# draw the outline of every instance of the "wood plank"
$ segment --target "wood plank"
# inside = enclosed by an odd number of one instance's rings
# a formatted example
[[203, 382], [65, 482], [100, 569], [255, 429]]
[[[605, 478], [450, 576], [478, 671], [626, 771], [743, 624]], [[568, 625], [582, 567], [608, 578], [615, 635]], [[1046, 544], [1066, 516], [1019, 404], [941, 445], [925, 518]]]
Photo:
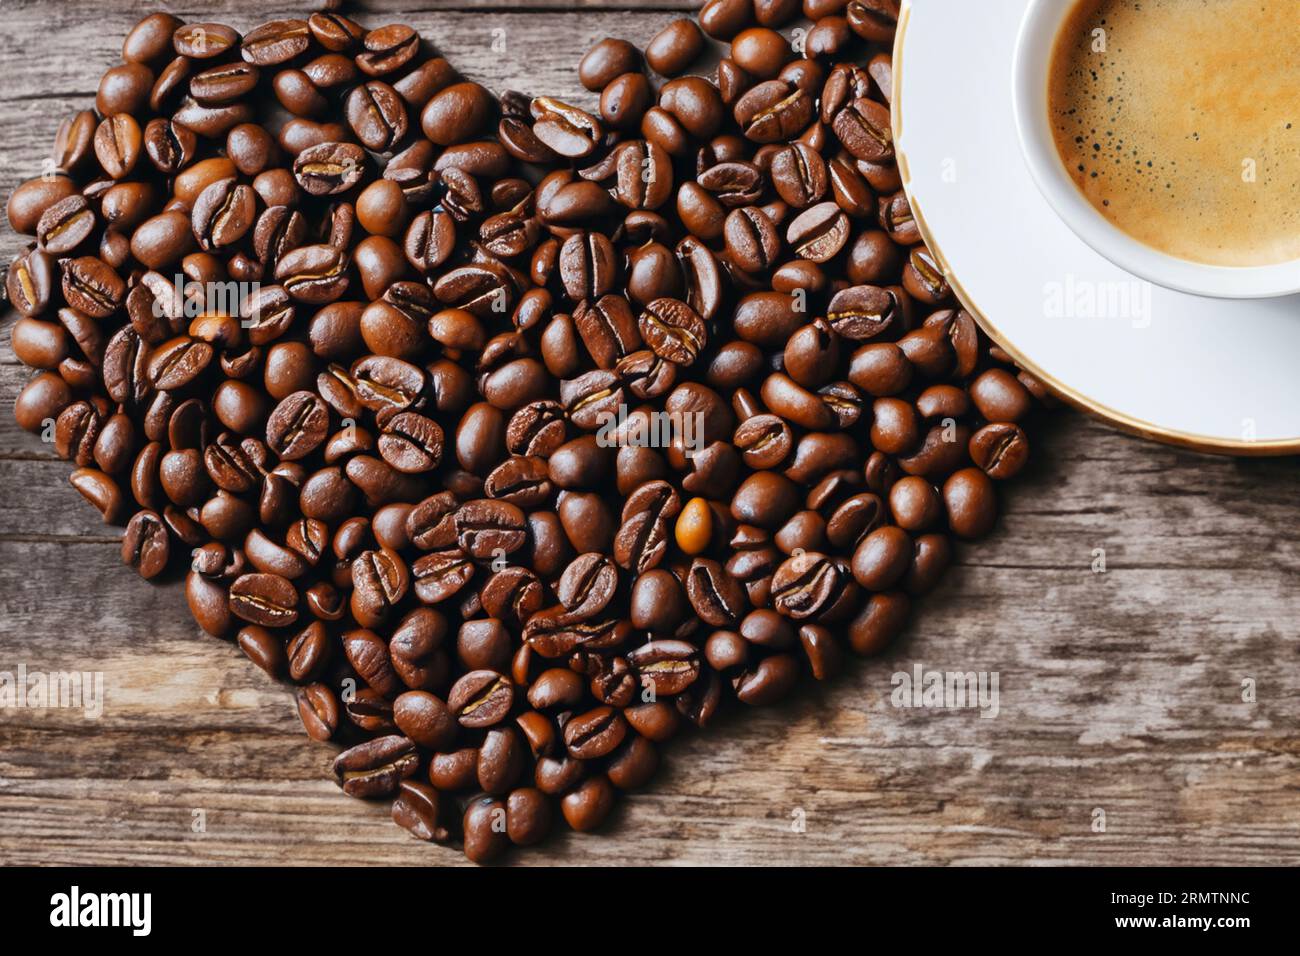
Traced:
[[[1244, 463], [1159, 451], [1071, 414], [1061, 414], [1030, 477], [1009, 495], [1003, 525], [988, 542], [968, 548], [901, 644], [877, 661], [855, 663], [843, 679], [771, 711], [737, 714], [669, 749], [667, 769], [610, 822], [610, 838], [566, 836], [518, 856], [518, 863], [601, 862], [1000, 863], [1032, 859], [1076, 863], [1300, 862], [1296, 711], [1300, 698], [1294, 623], [1300, 616], [1300, 564], [1283, 534], [1243, 571], [1233, 559], [1250, 531], [1214, 528], [1233, 516], [1207, 492], [1243, 480], [1267, 505], [1297, 491], [1292, 463]], [[454, 852], [420, 846], [390, 825], [384, 808], [347, 801], [323, 777], [331, 748], [310, 745], [300, 734], [289, 693], [250, 666], [231, 644], [195, 634], [177, 585], [144, 586], [119, 564], [112, 542], [0, 540], [0, 581], [7, 624], [0, 659], [39, 669], [103, 670], [109, 704], [90, 735], [76, 713], [10, 711], [0, 726], [0, 832], [39, 836], [0, 846], [7, 860], [343, 863], [377, 856], [400, 863], [460, 862]], [[989, 721], [970, 711], [909, 711], [890, 706], [891, 675], [920, 663], [927, 668], [998, 671], [1002, 712]], [[1147, 482], [1149, 469], [1114, 474], [1115, 461], [1171, 458], [1166, 493], [1088, 507], [1082, 488]], [[1198, 543], [1163, 554], [1178, 538], [1150, 541], [1154, 528], [1201, 528]], [[1109, 552], [1107, 574], [1090, 573], [1091, 550], [1100, 539]], [[1239, 683], [1247, 676], [1259, 681], [1259, 702], [1242, 704]], [[200, 837], [188, 829], [193, 808], [208, 811], [208, 832]], [[1107, 834], [1089, 831], [1094, 808], [1107, 811]], [[807, 813], [807, 832], [790, 832], [796, 809]], [[1229, 541], [1222, 561], [1213, 542]], [[86, 820], [106, 821], [88, 834]]]

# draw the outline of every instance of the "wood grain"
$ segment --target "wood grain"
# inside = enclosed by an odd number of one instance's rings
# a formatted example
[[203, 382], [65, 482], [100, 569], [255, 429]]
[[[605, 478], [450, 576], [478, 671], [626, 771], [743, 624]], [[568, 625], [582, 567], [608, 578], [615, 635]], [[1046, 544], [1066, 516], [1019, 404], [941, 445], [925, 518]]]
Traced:
[[[651, 787], [626, 799], [600, 835], [563, 834], [511, 857], [515, 863], [962, 864], [984, 863], [1297, 864], [1300, 858], [1300, 541], [1296, 534], [1300, 473], [1296, 461], [1211, 458], [1143, 443], [1072, 413], [1058, 411], [1038, 432], [1030, 470], [1006, 490], [1001, 526], [988, 541], [962, 549], [945, 583], [926, 601], [905, 638], [878, 660], [854, 662], [842, 678], [772, 710], [730, 714], [715, 727], [675, 743]], [[25, 375], [4, 334], [0, 362], [0, 670], [101, 671], [107, 688], [104, 714], [94, 721], [67, 710], [0, 709], [0, 860], [11, 863], [137, 863], [460, 864], [460, 853], [418, 843], [390, 824], [386, 807], [347, 799], [324, 777], [333, 749], [305, 740], [288, 691], [253, 668], [232, 644], [202, 636], [188, 619], [179, 585], [144, 585], [118, 559], [117, 538], [67, 484], [68, 466], [13, 424], [9, 409]], [[650, 7], [551, 0], [486, 5], [381, 0], [359, 18], [373, 25], [398, 17], [416, 24], [462, 72], [497, 89], [520, 87], [590, 102], [572, 79], [572, 65], [593, 40], [607, 33], [642, 40], [689, 3], [658, 1]], [[9, 0], [0, 58], [12, 65], [19, 50], [42, 51], [0, 86], [0, 195], [37, 169], [63, 113], [85, 105], [135, 16], [128, 5]], [[1001, 711], [900, 709], [891, 705], [891, 676], [919, 664], [929, 669], [997, 672]], [[241, 0], [174, 5], [183, 16], [227, 19], [246, 30], [267, 6]], [[507, 56], [489, 49], [495, 27], [507, 30]], [[0, 250], [7, 260], [21, 243], [5, 229]], [[1106, 573], [1093, 573], [1096, 549], [1104, 549]], [[1241, 700], [1246, 679], [1257, 687], [1254, 703]], [[1097, 810], [1105, 812], [1106, 832], [1093, 832]]]

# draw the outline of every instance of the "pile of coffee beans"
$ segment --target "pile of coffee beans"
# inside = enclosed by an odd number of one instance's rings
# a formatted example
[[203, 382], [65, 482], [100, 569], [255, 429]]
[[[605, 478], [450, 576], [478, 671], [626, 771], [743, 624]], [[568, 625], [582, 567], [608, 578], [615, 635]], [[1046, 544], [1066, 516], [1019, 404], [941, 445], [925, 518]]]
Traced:
[[[475, 862], [543, 838], [557, 815], [580, 832], [600, 826], [620, 791], [643, 786], [655, 772], [660, 747], [686, 725], [706, 726], [722, 706], [774, 704], [804, 680], [834, 676], [846, 652], [877, 653], [903, 628], [913, 601], [936, 586], [959, 540], [986, 535], [997, 517], [995, 482], [1015, 476], [1028, 458], [1024, 424], [1045, 394], [984, 338], [925, 245], [902, 188], [890, 130], [891, 58], [898, 0], [708, 0], [697, 18], [673, 21], [641, 50], [621, 38], [600, 40], [576, 68], [598, 107], [486, 88], [461, 77], [407, 25], [365, 27], [333, 11], [265, 23], [248, 32], [154, 13], [131, 30], [89, 109], [62, 121], [50, 171], [19, 186], [7, 200], [11, 227], [36, 238], [7, 272], [14, 353], [38, 371], [16, 401], [16, 419], [76, 465], [70, 483], [112, 523], [126, 524], [121, 557], [147, 579], [184, 572], [189, 609], [204, 631], [233, 641], [268, 674], [294, 682], [306, 733], [343, 746], [332, 769], [345, 794], [391, 801], [394, 820], [420, 839], [460, 843]], [[714, 39], [727, 43], [714, 80], [686, 73]], [[776, 29], [811, 19], [792, 41]]]

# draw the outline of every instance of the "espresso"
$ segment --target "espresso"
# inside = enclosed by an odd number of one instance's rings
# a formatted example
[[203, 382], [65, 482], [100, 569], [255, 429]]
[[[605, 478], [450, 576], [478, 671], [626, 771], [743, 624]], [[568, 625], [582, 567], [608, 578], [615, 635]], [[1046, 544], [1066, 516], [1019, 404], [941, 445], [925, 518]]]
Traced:
[[1049, 75], [1048, 108], [1058, 152], [1082, 194], [1114, 225], [1147, 245], [1179, 258], [1219, 266], [1259, 266], [1300, 259], [1300, 18], [1298, 0], [1083, 0], [1067, 19], [1056, 41]]

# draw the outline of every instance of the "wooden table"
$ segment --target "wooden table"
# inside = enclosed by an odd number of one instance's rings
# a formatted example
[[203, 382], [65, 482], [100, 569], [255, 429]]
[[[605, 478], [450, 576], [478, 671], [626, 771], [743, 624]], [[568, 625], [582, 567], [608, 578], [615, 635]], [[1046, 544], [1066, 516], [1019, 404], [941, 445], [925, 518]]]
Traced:
[[[881, 659], [854, 663], [842, 679], [776, 709], [743, 714], [678, 742], [650, 788], [625, 800], [601, 835], [563, 834], [511, 858], [520, 863], [945, 864], [949, 863], [1276, 864], [1300, 862], [1300, 470], [1295, 460], [1233, 461], [1150, 445], [1063, 410], [1039, 433], [1033, 466], [1005, 495], [1005, 517], [990, 541], [962, 549], [946, 581], [921, 609], [907, 637]], [[461, 863], [460, 853], [418, 843], [390, 823], [387, 807], [344, 798], [325, 775], [333, 750], [305, 739], [288, 692], [256, 670], [232, 644], [200, 635], [188, 618], [180, 585], [147, 586], [119, 562], [117, 530], [104, 526], [67, 483], [68, 465], [12, 422], [11, 403], [26, 376], [3, 335], [0, 366], [0, 669], [103, 671], [107, 704], [100, 720], [58, 710], [0, 710], [0, 861], [15, 863]], [[492, 87], [547, 92], [591, 104], [572, 76], [575, 62], [595, 39], [609, 34], [643, 42], [690, 0], [596, 4], [570, 0], [470, 3], [384, 0], [358, 16], [372, 26], [400, 18], [416, 25], [463, 73]], [[123, 2], [5, 0], [0, 99], [0, 194], [39, 171], [61, 116], [91, 103], [99, 72], [117, 60], [121, 37], [139, 15]], [[975, 710], [898, 709], [890, 705], [891, 674], [926, 669], [998, 672], [1001, 712], [986, 720]], [[224, 19], [243, 30], [283, 6], [244, 0], [207, 0], [172, 8], [187, 19]], [[6, 263], [20, 242], [5, 228], [0, 248]], [[1093, 573], [1096, 549], [1104, 549], [1106, 572]], [[1255, 700], [1243, 702], [1243, 681], [1254, 682]]]

